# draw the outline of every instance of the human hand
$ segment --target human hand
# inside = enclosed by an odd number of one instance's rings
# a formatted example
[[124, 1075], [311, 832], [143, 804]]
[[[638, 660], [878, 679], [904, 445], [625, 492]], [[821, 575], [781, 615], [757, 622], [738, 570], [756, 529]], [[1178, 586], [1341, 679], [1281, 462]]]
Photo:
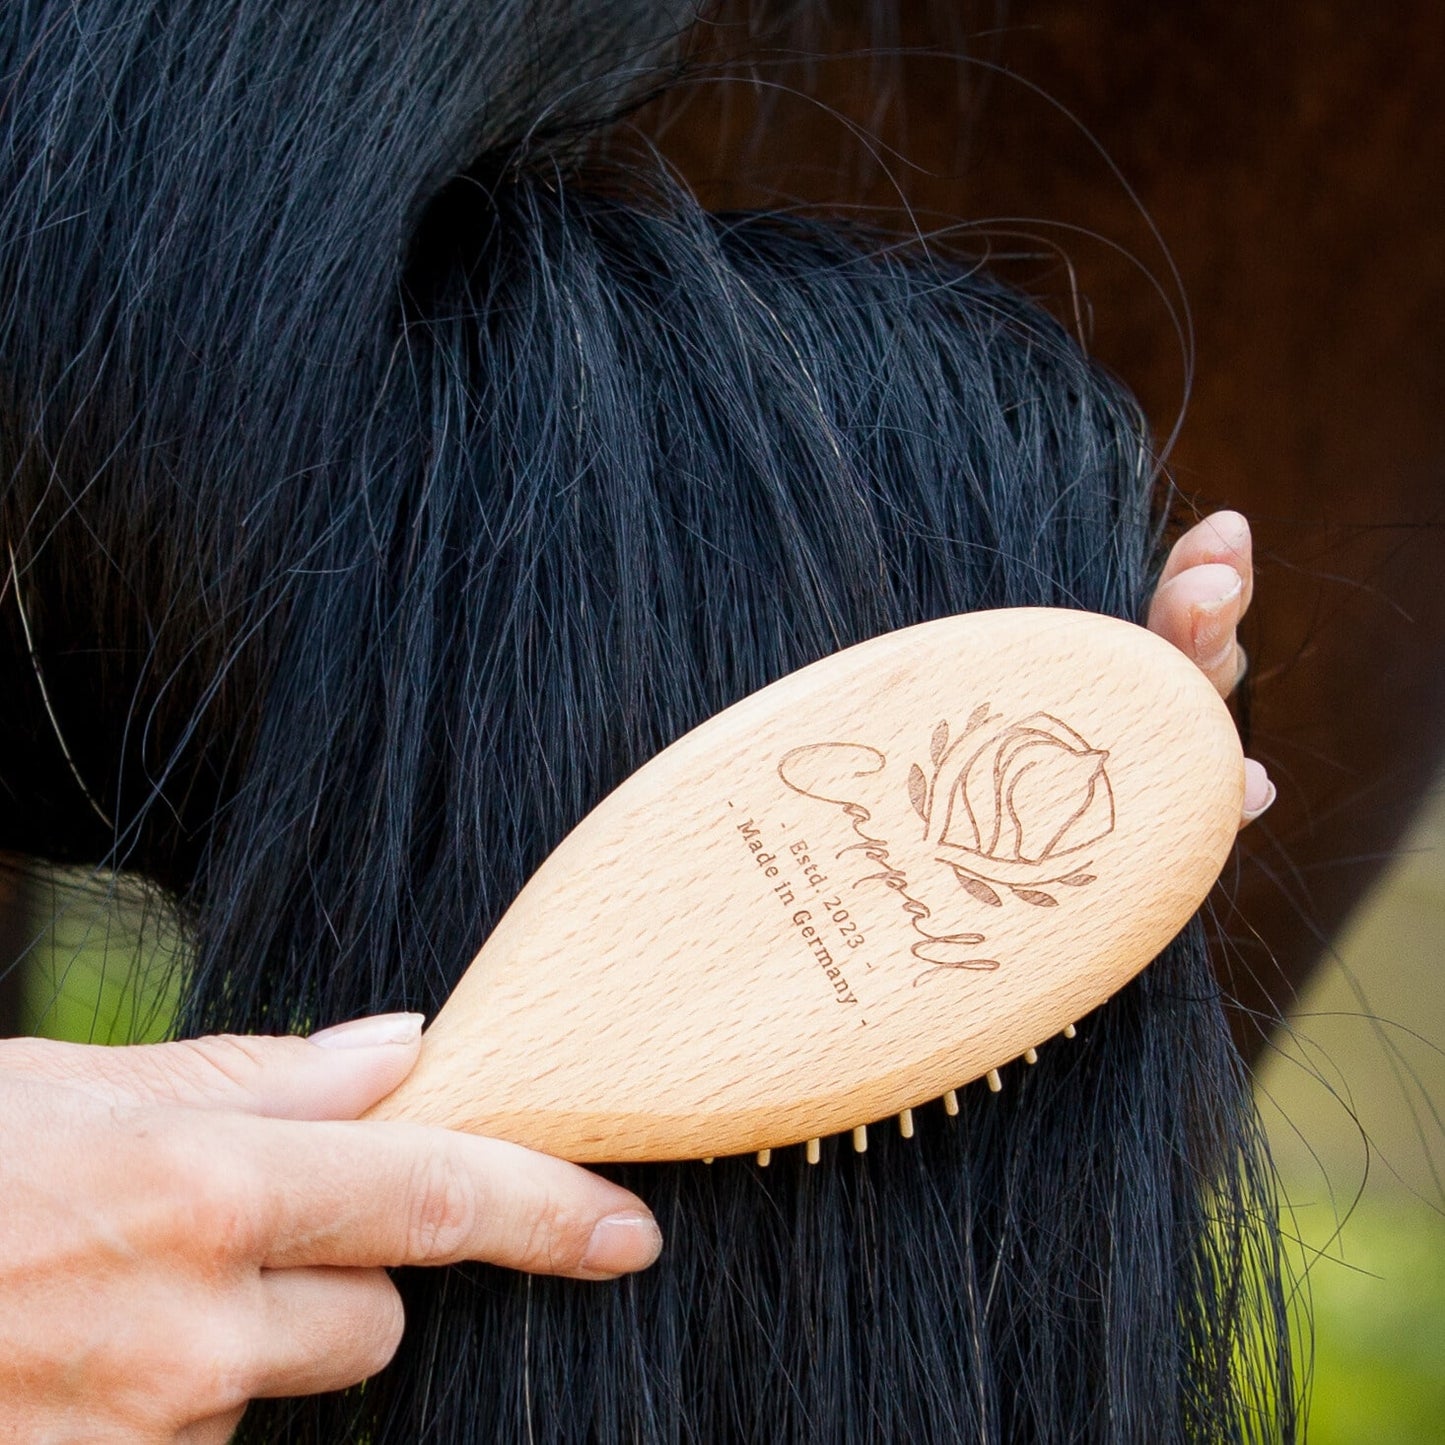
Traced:
[[[1253, 597], [1252, 541], [1248, 521], [1238, 512], [1223, 511], [1211, 514], [1185, 533], [1173, 546], [1150, 605], [1148, 627], [1186, 653], [1196, 663], [1224, 697], [1229, 697], [1243, 676], [1248, 661], [1237, 639], [1237, 628]], [[1261, 763], [1247, 758], [1245, 792], [1241, 826], [1259, 817], [1274, 801], [1276, 791]]]
[[302, 1038], [219, 1038], [127, 1048], [101, 1048], [16, 1038], [0, 1046], [0, 1442], [213, 1442], [228, 1440], [250, 1399], [333, 1390], [360, 1381], [388, 1363], [401, 1337], [403, 1306], [383, 1266], [485, 1260], [522, 1270], [601, 1280], [651, 1264], [662, 1244], [654, 1221], [637, 1197], [580, 1168], [509, 1144], [401, 1123], [354, 1122], [409, 1072], [418, 1056], [420, 1017], [388, 1014]]

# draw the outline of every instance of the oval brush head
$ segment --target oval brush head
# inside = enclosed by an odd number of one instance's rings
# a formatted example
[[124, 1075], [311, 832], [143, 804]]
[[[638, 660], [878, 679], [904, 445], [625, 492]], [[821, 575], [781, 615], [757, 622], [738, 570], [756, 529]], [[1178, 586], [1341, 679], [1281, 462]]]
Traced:
[[910, 1133], [912, 1108], [996, 1071], [1108, 999], [1158, 953], [1204, 900], [1234, 842], [1243, 791], [1243, 758], [1231, 716], [1208, 682], [1180, 652], [1138, 626], [1083, 612], [1030, 609], [960, 615], [886, 634], [802, 668], [711, 718], [631, 775], [561, 842], [513, 903], [425, 1035], [419, 1066], [371, 1116], [425, 1122], [500, 1137], [581, 1162], [700, 1158], [773, 1149], [852, 1129], [893, 1114]]

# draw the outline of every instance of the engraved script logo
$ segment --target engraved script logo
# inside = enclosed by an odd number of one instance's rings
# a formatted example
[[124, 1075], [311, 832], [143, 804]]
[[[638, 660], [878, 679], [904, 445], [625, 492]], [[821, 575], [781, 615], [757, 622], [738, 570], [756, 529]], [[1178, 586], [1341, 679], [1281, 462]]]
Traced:
[[1096, 880], [1086, 853], [1115, 828], [1114, 798], [1106, 767], [1109, 757], [1056, 716], [1039, 711], [1010, 724], [983, 703], [955, 738], [946, 719], [938, 723], [931, 736], [928, 769], [913, 761], [901, 777], [880, 749], [856, 742], [821, 742], [792, 749], [776, 764], [779, 778], [791, 791], [841, 810], [853, 836], [836, 851], [836, 860], [872, 866], [852, 879], [854, 888], [876, 885], [895, 893], [916, 937], [910, 949], [915, 959], [933, 968], [997, 969], [1000, 961], [978, 955], [987, 935], [978, 931], [977, 907], [1003, 908], [1007, 899], [1036, 907], [1057, 907], [1061, 890], [1084, 887]]

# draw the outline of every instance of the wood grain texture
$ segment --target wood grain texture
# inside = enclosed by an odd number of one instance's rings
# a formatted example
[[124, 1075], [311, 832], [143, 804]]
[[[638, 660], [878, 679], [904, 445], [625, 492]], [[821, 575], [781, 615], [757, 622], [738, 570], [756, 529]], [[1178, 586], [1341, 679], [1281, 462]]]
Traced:
[[953, 617], [887, 634], [800, 670], [710, 719], [631, 776], [562, 842], [515, 901], [427, 1033], [417, 1071], [372, 1113], [498, 1136], [582, 1162], [705, 1157], [784, 1146], [895, 1114], [987, 1074], [1096, 1008], [1151, 960], [1196, 909], [1217, 877], [1235, 837], [1243, 788], [1242, 755], [1231, 716], [1199, 671], [1169, 645], [1134, 625], [1084, 613], [1030, 609]]

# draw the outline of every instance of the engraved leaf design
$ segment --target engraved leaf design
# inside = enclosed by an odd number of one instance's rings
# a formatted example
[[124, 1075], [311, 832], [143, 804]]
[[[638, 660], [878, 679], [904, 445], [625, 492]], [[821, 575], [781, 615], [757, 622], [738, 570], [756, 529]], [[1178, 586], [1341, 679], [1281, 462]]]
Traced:
[[970, 716], [966, 725], [965, 732], [971, 731], [985, 722], [989, 716], [991, 703], [985, 702], [975, 708]]
[[977, 900], [991, 906], [1002, 906], [1002, 900], [992, 887], [982, 881], [955, 870], [955, 874], [961, 887]]
[[1077, 872], [1061, 878], [1056, 881], [1066, 886], [1075, 887], [1086, 885], [1096, 880], [1097, 875], [1081, 872]]
[[1016, 888], [1012, 890], [1015, 896], [1021, 900], [1036, 906], [1045, 907], [1052, 907], [1057, 906], [1057, 899], [1045, 892], [1038, 890]]
[[949, 729], [947, 719], [938, 723], [932, 735], [930, 750], [931, 760], [935, 767], [938, 766], [947, 747], [949, 736]]
[[913, 764], [910, 769], [907, 781], [908, 793], [913, 806], [921, 818], [927, 823], [928, 817], [926, 802], [927, 798], [927, 779], [918, 764]]

